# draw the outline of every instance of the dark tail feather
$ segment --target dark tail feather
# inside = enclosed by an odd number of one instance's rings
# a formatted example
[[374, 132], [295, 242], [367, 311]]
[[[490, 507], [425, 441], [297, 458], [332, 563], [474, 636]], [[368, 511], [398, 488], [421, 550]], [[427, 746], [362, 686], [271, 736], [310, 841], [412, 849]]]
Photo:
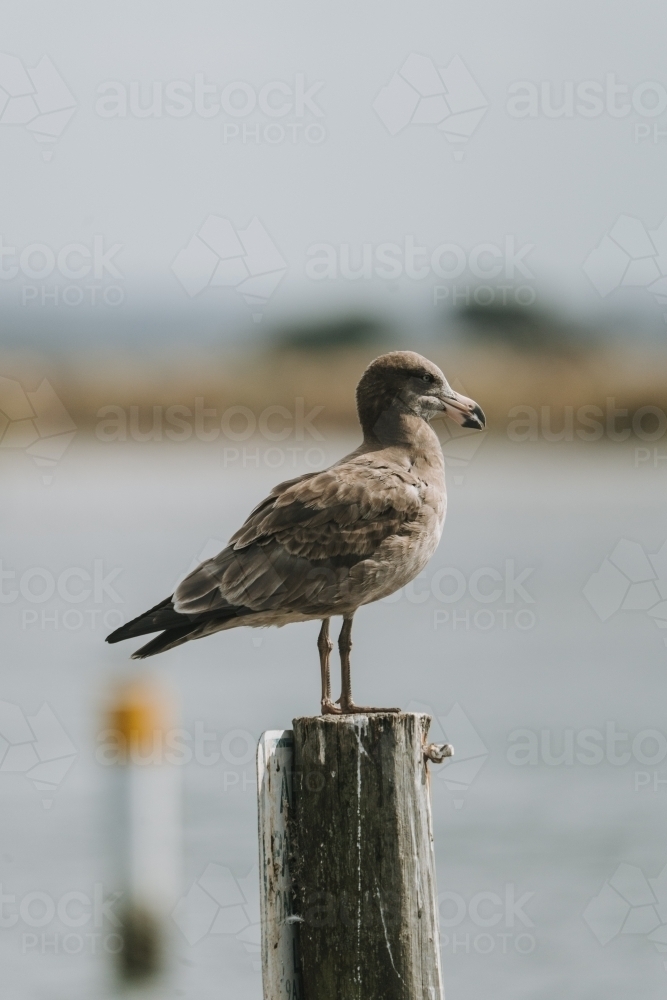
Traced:
[[175, 647], [187, 641], [190, 637], [197, 629], [191, 625], [166, 630], [136, 651], [132, 655], [131, 659], [142, 659]]
[[219, 627], [239, 616], [249, 613], [250, 609], [232, 606], [219, 609], [212, 615], [201, 614], [191, 615], [175, 612], [171, 596], [153, 608], [112, 632], [105, 641], [112, 643], [158, 631], [162, 633], [131, 655], [133, 659], [141, 659], [172, 648], [192, 638], [196, 638], [200, 626], [207, 621], [219, 623]]
[[121, 626], [105, 638], [108, 643], [115, 643], [125, 639], [147, 634], [171, 628], [182, 626], [185, 617], [174, 610], [171, 596], [150, 610], [140, 615], [133, 620]]

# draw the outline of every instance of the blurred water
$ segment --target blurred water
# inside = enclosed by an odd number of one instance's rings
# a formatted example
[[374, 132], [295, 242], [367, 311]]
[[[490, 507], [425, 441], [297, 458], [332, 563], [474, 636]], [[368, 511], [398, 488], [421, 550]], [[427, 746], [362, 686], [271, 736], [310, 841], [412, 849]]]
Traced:
[[[454, 763], [433, 771], [433, 810], [443, 931], [443, 965], [448, 998], [656, 998], [667, 991], [667, 958], [647, 935], [667, 917], [660, 886], [645, 883], [666, 865], [667, 775], [664, 712], [665, 636], [645, 610], [620, 610], [603, 623], [581, 591], [623, 537], [656, 554], [665, 540], [664, 498], [667, 472], [646, 462], [636, 469], [634, 449], [624, 445], [514, 444], [486, 440], [468, 467], [450, 470], [450, 507], [443, 540], [430, 568], [409, 594], [359, 612], [354, 630], [353, 677], [359, 702], [431, 706], [458, 751]], [[3, 773], [0, 942], [6, 1000], [100, 1000], [114, 995], [110, 959], [104, 951], [108, 922], [99, 930], [84, 916], [65, 947], [67, 928], [56, 916], [36, 927], [49, 905], [42, 896], [19, 908], [30, 892], [55, 900], [76, 890], [92, 897], [96, 882], [106, 891], [114, 876], [106, 835], [111, 771], [96, 760], [104, 696], [113, 678], [131, 672], [160, 678], [176, 693], [186, 733], [214, 734], [182, 770], [184, 797], [183, 891], [213, 862], [230, 869], [246, 901], [247, 927], [224, 934], [207, 934], [191, 946], [174, 927], [174, 975], [155, 995], [256, 1000], [262, 995], [257, 953], [253, 949], [252, 867], [256, 864], [256, 807], [249, 747], [264, 729], [288, 727], [293, 716], [317, 713], [319, 677], [315, 623], [262, 632], [242, 630], [192, 643], [145, 664], [128, 665], [133, 644], [105, 646], [104, 614], [110, 627], [156, 603], [207, 546], [221, 545], [273, 483], [305, 471], [287, 456], [281, 468], [224, 465], [217, 445], [109, 444], [76, 439], [46, 487], [25, 453], [7, 453], [2, 486], [2, 542], [3, 578], [3, 699], [32, 717], [46, 701], [77, 750], [73, 764], [53, 794], [37, 790], [24, 773]], [[40, 581], [75, 567], [93, 574], [96, 559], [106, 575], [120, 567], [106, 591], [75, 604], [56, 593], [40, 603], [15, 591], [20, 583], [39, 593]], [[531, 762], [519, 766], [512, 756], [516, 729], [540, 743]], [[609, 879], [615, 880], [587, 921], [581, 916]], [[327, 461], [342, 454], [351, 442], [327, 440]], [[584, 730], [602, 732], [612, 724], [607, 744]], [[466, 593], [450, 602], [462, 581]]]

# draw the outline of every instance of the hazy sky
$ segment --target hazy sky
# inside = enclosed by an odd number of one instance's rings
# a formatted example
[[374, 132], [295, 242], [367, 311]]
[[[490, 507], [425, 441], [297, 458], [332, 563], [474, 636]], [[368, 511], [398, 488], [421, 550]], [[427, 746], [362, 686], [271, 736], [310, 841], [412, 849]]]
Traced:
[[[147, 297], [175, 309], [219, 308], [243, 316], [367, 300], [415, 302], [424, 308], [458, 294], [460, 301], [479, 284], [506, 285], [509, 298], [545, 293], [585, 307], [606, 303], [663, 311], [649, 286], [660, 274], [660, 247], [647, 236], [667, 216], [667, 64], [663, 56], [667, 11], [663, 4], [492, 2], [193, 2], [35, 3], [4, 3], [2, 50], [10, 57], [0, 64], [0, 93], [1, 217], [0, 304], [32, 310], [37, 320], [53, 314], [54, 286], [72, 286], [58, 316], [83, 309], [93, 294], [110, 298], [95, 308], [113, 311], [117, 297], [130, 307]], [[634, 217], [592, 264], [599, 290], [595, 290], [582, 265], [623, 215]], [[120, 245], [95, 272], [94, 239], [103, 254]], [[317, 280], [307, 271], [315, 259], [329, 277]], [[370, 255], [361, 278], [344, 276], [360, 266], [364, 252]], [[155, 94], [162, 102], [149, 117], [140, 116]], [[210, 215], [208, 238], [194, 240]], [[35, 243], [46, 247], [23, 256], [19, 253]], [[256, 216], [260, 232], [245, 230]], [[170, 267], [180, 259], [180, 282]]]

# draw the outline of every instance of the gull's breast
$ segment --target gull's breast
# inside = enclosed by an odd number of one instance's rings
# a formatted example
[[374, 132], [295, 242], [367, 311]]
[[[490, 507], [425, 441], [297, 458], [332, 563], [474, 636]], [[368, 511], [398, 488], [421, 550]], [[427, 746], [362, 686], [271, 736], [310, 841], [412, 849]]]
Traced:
[[438, 547], [442, 533], [446, 512], [446, 495], [444, 489], [427, 489], [423, 495], [418, 517], [408, 524], [403, 532], [389, 537], [379, 547], [372, 559], [359, 564], [359, 570], [364, 579], [359, 581], [364, 592], [361, 604], [366, 604], [387, 597], [410, 582], [423, 571]]

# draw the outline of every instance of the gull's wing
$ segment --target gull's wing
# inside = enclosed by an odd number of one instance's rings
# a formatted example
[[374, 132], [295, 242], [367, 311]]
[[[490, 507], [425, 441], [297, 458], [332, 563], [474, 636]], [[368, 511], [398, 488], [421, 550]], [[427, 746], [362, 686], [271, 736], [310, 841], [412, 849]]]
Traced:
[[410, 471], [367, 453], [323, 471], [281, 484], [258, 505], [219, 555], [199, 565], [178, 587], [174, 596], [175, 611], [186, 615], [220, 612], [235, 606], [241, 614], [294, 609], [308, 615], [337, 602], [352, 583], [359, 583], [378, 569], [372, 558], [387, 537], [407, 533], [420, 514], [423, 502], [422, 484]]

